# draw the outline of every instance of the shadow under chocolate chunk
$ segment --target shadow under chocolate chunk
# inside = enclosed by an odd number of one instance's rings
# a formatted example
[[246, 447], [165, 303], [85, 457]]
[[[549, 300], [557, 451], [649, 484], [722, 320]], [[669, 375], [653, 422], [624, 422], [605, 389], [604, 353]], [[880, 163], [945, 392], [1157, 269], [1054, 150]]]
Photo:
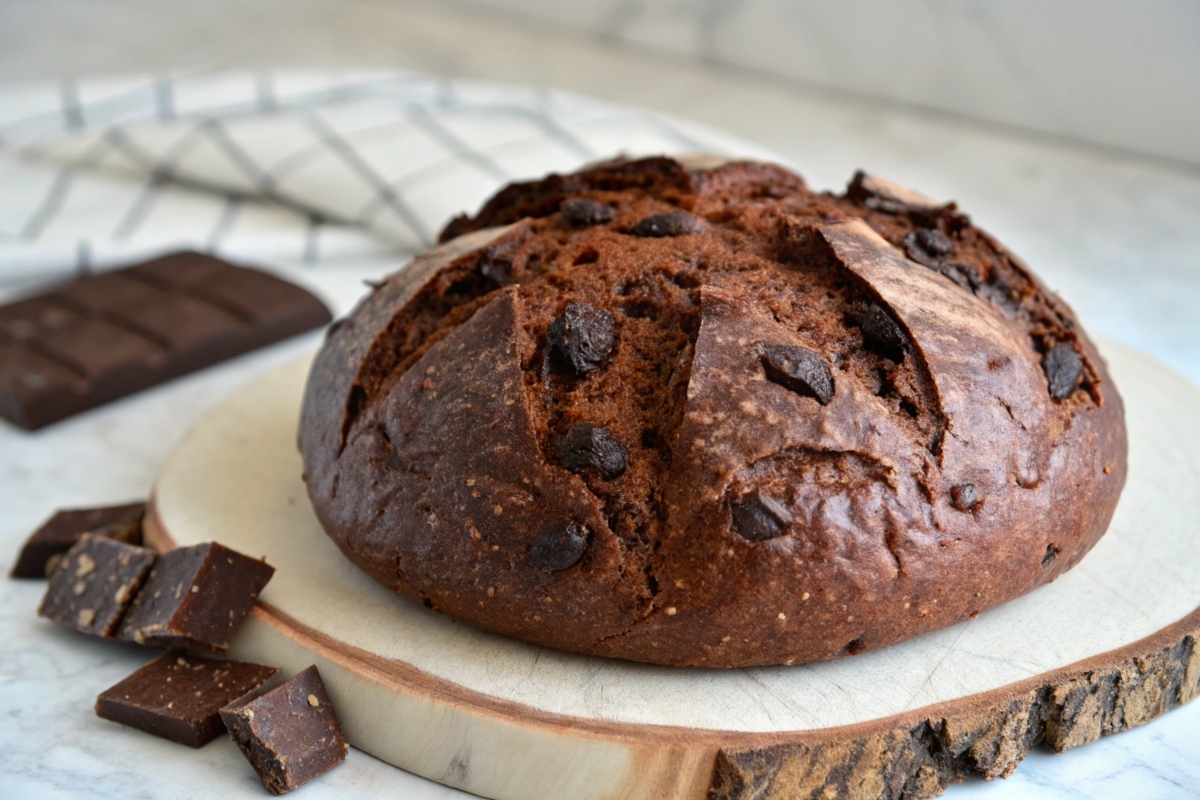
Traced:
[[133, 545], [142, 545], [142, 521], [146, 503], [139, 503], [94, 508], [60, 510], [38, 528], [25, 543], [10, 574], [14, 578], [45, 578], [50, 575], [61, 557], [87, 533]]
[[275, 668], [244, 662], [213, 660], [185, 654], [180, 651], [168, 651], [99, 695], [95, 707], [97, 716], [197, 749], [225, 732], [225, 727], [220, 716], [221, 709], [258, 687], [277, 672]]
[[1072, 345], [1064, 342], [1059, 342], [1044, 356], [1043, 367], [1048, 380], [1050, 394], [1057, 399], [1065, 399], [1074, 390], [1083, 371], [1083, 361]]
[[577, 376], [582, 376], [602, 365], [611, 352], [615, 344], [614, 319], [608, 312], [573, 300], [567, 304], [563, 315], [554, 320], [549, 327], [547, 335], [547, 344], [552, 358], [566, 367]]
[[615, 216], [615, 209], [610, 205], [586, 198], [573, 198], [563, 202], [560, 207], [560, 211], [565, 221], [576, 226], [586, 226], [602, 224], [610, 221]]
[[86, 535], [65, 554], [51, 575], [45, 596], [38, 611], [39, 616], [90, 635], [105, 637], [113, 636], [156, 559], [153, 551], [99, 536]]
[[870, 349], [898, 363], [903, 362], [908, 341], [905, 333], [896, 321], [877, 304], [872, 303], [862, 317], [860, 323], [865, 345]]
[[323, 682], [315, 666], [311, 666], [286, 682], [252, 699], [234, 702], [219, 712], [233, 740], [260, 778], [264, 787], [273, 795], [284, 795], [345, 761], [347, 746]]
[[586, 530], [576, 522], [567, 520], [550, 523], [541, 529], [533, 545], [527, 555], [527, 561], [533, 566], [548, 572], [556, 572], [570, 568], [580, 561], [586, 549], [587, 543]]
[[615, 478], [625, 471], [627, 464], [627, 449], [607, 429], [586, 423], [577, 423], [564, 434], [556, 438], [554, 445], [555, 458], [564, 467], [574, 472], [594, 471], [607, 480]]
[[761, 362], [768, 379], [800, 395], [814, 398], [822, 405], [827, 405], [833, 397], [835, 389], [834, 382], [827, 360], [815, 352], [805, 347], [793, 345], [761, 345]]
[[763, 541], [783, 535], [793, 519], [790, 513], [780, 502], [759, 490], [755, 489], [731, 505], [732, 528], [737, 534], [750, 541]]
[[119, 638], [144, 644], [171, 647], [183, 647], [219, 652], [226, 649], [263, 588], [274, 573], [274, 568], [262, 561], [253, 559], [216, 543], [208, 543], [173, 550], [161, 555], [146, 579], [145, 585], [132, 604], [120, 628]]
[[681, 236], [700, 232], [703, 226], [699, 219], [685, 211], [678, 210], [647, 217], [638, 222], [630, 231], [633, 236], [657, 238]]

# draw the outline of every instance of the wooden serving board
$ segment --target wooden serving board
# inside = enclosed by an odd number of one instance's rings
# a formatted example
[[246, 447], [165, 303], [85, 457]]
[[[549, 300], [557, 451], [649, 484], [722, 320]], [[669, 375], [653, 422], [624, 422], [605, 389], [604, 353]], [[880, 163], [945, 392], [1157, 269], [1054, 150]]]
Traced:
[[229, 398], [193, 429], [169, 459], [156, 485], [149, 529], [152, 542], [162, 548], [216, 540], [253, 556], [265, 555], [278, 571], [234, 644], [232, 655], [294, 671], [318, 664], [352, 745], [407, 770], [488, 798], [524, 800], [751, 798], [933, 796], [971, 770], [990, 778], [1008, 774], [1038, 741], [1058, 751], [1148, 721], [1200, 692], [1200, 442], [1200, 390], [1147, 356], [1113, 342], [1104, 349], [1127, 403], [1131, 444], [1129, 481], [1110, 531], [1076, 569], [1049, 585], [967, 622], [874, 652], [815, 665], [729, 670], [660, 667], [551, 651], [478, 630], [427, 610], [375, 584], [341, 555], [322, 531], [307, 500], [295, 441], [299, 403], [308, 361], [291, 364]]

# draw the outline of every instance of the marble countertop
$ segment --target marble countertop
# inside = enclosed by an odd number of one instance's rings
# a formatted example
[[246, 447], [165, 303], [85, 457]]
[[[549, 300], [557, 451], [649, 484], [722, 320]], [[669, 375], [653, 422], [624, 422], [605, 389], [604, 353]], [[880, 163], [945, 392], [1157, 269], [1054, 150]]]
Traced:
[[[556, 35], [458, 11], [453, 4], [310, 0], [257, 3], [233, 24], [233, 0], [162, 13], [163, 5], [141, 0], [112, 0], [102, 10], [81, 0], [6, 3], [0, 14], [0, 79], [212, 65], [396, 66], [467, 76], [546, 84], [695, 119], [759, 141], [797, 165], [814, 187], [840, 187], [859, 166], [935, 195], [955, 198], [974, 219], [1009, 244], [1076, 308], [1089, 330], [1139, 346], [1200, 383], [1200, 173], [1128, 155], [788, 86], [773, 80], [620, 49], [591, 39]], [[84, 639], [36, 619], [41, 583], [0, 580], [0, 796], [173, 798], [195, 796], [264, 797], [255, 777], [231, 743], [221, 739], [196, 752], [97, 719], [91, 711], [95, 696], [147, 659], [142, 648]], [[164, 457], [187, 428], [224, 395], [317, 343], [309, 336], [213, 368], [32, 435], [0, 426], [0, 553], [13, 554], [26, 534], [56, 507], [144, 498]], [[1200, 798], [1200, 702], [1148, 725], [1057, 756], [1035, 751], [1007, 782], [967, 782], [946, 792], [948, 798]], [[467, 797], [352, 751], [348, 763], [305, 788], [305, 797], [394, 796], [421, 800]], [[278, 268], [319, 289], [342, 312], [361, 294], [361, 279], [395, 269], [397, 259], [356, 257], [314, 273], [300, 263], [280, 263]]]

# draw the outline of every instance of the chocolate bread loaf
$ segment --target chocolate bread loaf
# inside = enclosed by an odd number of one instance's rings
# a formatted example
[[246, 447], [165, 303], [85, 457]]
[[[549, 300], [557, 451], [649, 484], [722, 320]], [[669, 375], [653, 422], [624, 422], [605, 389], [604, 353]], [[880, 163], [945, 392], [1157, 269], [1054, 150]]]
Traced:
[[346, 555], [381, 583], [451, 617], [540, 645], [660, 664], [723, 667], [802, 663], [860, 653], [963, 620], [1048, 582], [1077, 563], [1106, 530], [1126, 476], [1123, 406], [1103, 362], [1067, 307], [1019, 261], [956, 208], [860, 172], [842, 196], [813, 192], [784, 168], [763, 163], [652, 158], [612, 162], [503, 189], [474, 216], [451, 221], [440, 245], [389, 278], [331, 331], [306, 386], [300, 434], [308, 491], [323, 526]]

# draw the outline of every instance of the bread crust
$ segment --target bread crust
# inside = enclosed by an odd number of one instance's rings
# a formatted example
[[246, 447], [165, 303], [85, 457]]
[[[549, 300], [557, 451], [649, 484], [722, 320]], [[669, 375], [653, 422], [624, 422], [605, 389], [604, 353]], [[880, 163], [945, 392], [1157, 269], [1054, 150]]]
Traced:
[[955, 207], [860, 173], [842, 196], [812, 193], [796, 175], [768, 163], [654, 159], [609, 162], [503, 190], [474, 217], [452, 221], [441, 244], [386, 280], [328, 335], [305, 388], [300, 435], [307, 487], [321, 524], [346, 555], [384, 585], [455, 618], [543, 646], [661, 664], [735, 667], [825, 660], [870, 650], [966, 619], [1048, 582], [1076, 564], [1104, 533], [1125, 480], [1126, 444], [1122, 402], [1100, 357], [1066, 305]]

